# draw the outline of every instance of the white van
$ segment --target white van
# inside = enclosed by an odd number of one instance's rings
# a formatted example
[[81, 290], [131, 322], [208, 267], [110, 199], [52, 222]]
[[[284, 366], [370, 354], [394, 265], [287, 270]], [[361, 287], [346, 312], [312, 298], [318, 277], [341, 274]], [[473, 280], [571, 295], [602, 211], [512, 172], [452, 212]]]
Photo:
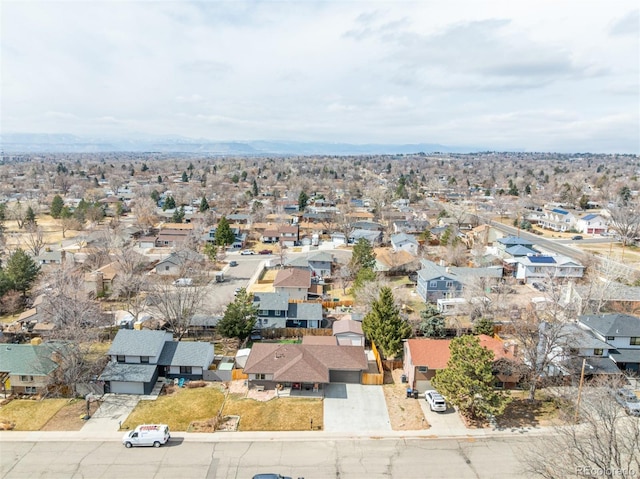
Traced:
[[176, 286], [192, 286], [193, 282], [192, 278], [179, 278], [172, 283]]
[[160, 445], [164, 445], [170, 438], [169, 426], [162, 424], [145, 424], [137, 427], [132, 431], [126, 433], [123, 437], [122, 442], [128, 448], [135, 446], [149, 446], [160, 447]]

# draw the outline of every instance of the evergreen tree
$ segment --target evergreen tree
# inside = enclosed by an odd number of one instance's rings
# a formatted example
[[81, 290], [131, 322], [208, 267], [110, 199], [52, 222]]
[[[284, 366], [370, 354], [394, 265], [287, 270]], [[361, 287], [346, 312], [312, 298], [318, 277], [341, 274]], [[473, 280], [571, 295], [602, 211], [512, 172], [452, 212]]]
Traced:
[[173, 214], [172, 217], [172, 222], [177, 223], [182, 223], [184, 219], [185, 215], [185, 211], [183, 205], [179, 208], [175, 209]]
[[306, 192], [302, 191], [301, 191], [298, 198], [298, 210], [302, 212], [307, 207], [309, 199], [309, 197]]
[[238, 174], [234, 174], [231, 179], [231, 181], [235, 184], [237, 184], [239, 182], [240, 178]]
[[257, 179], [254, 179], [252, 185], [252, 193], [253, 197], [257, 197], [259, 193], [258, 186], [256, 180]]
[[26, 292], [31, 286], [37, 277], [40, 270], [40, 268], [36, 263], [29, 255], [19, 248], [9, 258], [4, 271], [7, 278], [15, 290], [22, 292], [23, 296], [26, 295]]
[[199, 208], [199, 212], [203, 213], [204, 212], [210, 209], [210, 206], [205, 196], [203, 196], [201, 200]]
[[493, 321], [489, 318], [485, 317], [482, 317], [474, 322], [473, 329], [473, 334], [476, 335], [484, 334], [490, 336], [494, 336], [494, 325]]
[[25, 213], [25, 218], [24, 222], [26, 226], [32, 226], [36, 225], [36, 216], [34, 211], [32, 207], [30, 206], [29, 205]]
[[353, 289], [357, 295], [357, 290], [359, 290], [365, 283], [377, 280], [376, 279], [376, 274], [374, 270], [370, 268], [361, 268], [355, 276], [353, 283]]
[[443, 338], [445, 335], [445, 319], [442, 313], [437, 308], [434, 304], [428, 303], [425, 309], [420, 314], [421, 318], [421, 322], [418, 328], [423, 334], [425, 336], [431, 338]]
[[215, 237], [215, 241], [217, 245], [222, 246], [232, 245], [235, 240], [235, 234], [231, 229], [228, 221], [225, 216], [222, 216], [219, 221], [216, 230]]
[[59, 195], [55, 195], [52, 201], [50, 208], [50, 215], [55, 219], [59, 219], [62, 209], [64, 206], [64, 202], [61, 196]]
[[165, 211], [168, 209], [175, 209], [176, 207], [176, 203], [174, 198], [172, 197], [174, 196], [168, 196], [165, 200], [164, 204], [163, 205], [163, 211]]
[[157, 205], [160, 199], [160, 193], [156, 190], [155, 189], [151, 192], [150, 196], [151, 198], [156, 204]]
[[182, 182], [188, 182], [189, 180], [187, 173], [184, 171], [183, 171], [181, 179]]
[[157, 180], [158, 183], [162, 183], [163, 181], [162, 176], [160, 175], [158, 175]]
[[363, 319], [362, 327], [368, 339], [374, 342], [381, 352], [387, 358], [394, 358], [401, 352], [403, 347], [402, 340], [410, 337], [412, 332], [411, 327], [400, 315], [399, 309], [395, 306], [392, 290], [388, 287], [381, 288], [379, 298], [373, 302], [371, 310]]
[[506, 393], [494, 389], [495, 379], [493, 373], [493, 366], [494, 356], [493, 352], [483, 347], [476, 336], [466, 336], [454, 338], [450, 344], [450, 358], [445, 369], [438, 370], [432, 383], [448, 400], [452, 405], [457, 406], [462, 414], [471, 419], [486, 419], [492, 416], [500, 416], [511, 399]]
[[255, 325], [257, 318], [257, 309], [254, 305], [251, 297], [247, 293], [245, 289], [241, 289], [236, 296], [233, 302], [228, 305], [222, 318], [217, 325], [217, 330], [223, 337], [232, 338], [237, 338], [242, 342], [248, 338]]
[[146, 163], [143, 163], [141, 168], [141, 172], [145, 172], [149, 169]]
[[371, 244], [366, 238], [359, 238], [353, 247], [352, 256], [350, 263], [351, 269], [355, 276], [363, 268], [370, 268], [373, 272], [375, 265], [375, 257], [376, 257]]

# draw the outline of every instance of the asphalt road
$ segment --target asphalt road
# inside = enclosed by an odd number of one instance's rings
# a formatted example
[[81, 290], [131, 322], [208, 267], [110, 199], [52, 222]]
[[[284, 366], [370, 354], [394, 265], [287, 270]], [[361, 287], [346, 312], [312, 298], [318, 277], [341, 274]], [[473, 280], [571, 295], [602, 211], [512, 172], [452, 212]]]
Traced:
[[525, 477], [519, 458], [522, 450], [540, 438], [526, 437], [438, 439], [431, 438], [355, 439], [313, 441], [204, 442], [184, 441], [175, 436], [167, 445], [160, 448], [139, 448], [127, 449], [117, 441], [41, 442], [15, 442], [3, 441], [0, 447], [0, 478], [6, 479], [45, 477], [50, 479], [65, 478], [117, 479], [164, 478], [197, 478], [218, 479], [249, 478], [258, 473], [273, 472], [294, 478], [317, 479], [338, 478], [343, 479], [412, 478], [485, 478], [490, 479]]

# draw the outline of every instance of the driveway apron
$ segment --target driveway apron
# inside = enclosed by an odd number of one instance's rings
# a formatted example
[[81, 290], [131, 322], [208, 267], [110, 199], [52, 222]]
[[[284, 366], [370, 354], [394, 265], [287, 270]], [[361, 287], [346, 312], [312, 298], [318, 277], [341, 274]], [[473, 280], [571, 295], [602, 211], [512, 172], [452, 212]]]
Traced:
[[381, 386], [372, 386], [368, 385], [335, 383], [325, 386], [324, 409], [324, 431], [329, 432], [340, 432], [369, 433], [391, 431], [391, 427], [383, 391]]

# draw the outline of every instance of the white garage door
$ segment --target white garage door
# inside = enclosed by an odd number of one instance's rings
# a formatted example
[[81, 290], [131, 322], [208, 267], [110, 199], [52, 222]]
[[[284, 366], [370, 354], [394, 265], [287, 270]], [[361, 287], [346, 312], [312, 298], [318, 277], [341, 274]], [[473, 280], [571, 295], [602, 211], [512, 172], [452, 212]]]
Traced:
[[127, 394], [137, 394], [144, 395], [144, 384], [139, 382], [113, 381], [111, 381], [110, 384], [111, 388], [110, 393]]

